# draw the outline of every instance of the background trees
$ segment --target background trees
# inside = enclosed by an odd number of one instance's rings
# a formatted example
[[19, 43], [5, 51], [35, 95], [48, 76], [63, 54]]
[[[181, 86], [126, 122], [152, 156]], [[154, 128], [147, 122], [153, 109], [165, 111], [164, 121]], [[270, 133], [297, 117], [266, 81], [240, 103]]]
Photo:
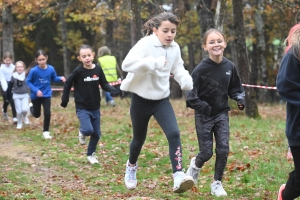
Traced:
[[[49, 52], [49, 62], [56, 67], [58, 74], [67, 74], [80, 63], [76, 60], [78, 47], [84, 43], [91, 45], [96, 53], [100, 46], [107, 45], [112, 49], [112, 53], [116, 56], [120, 66], [129, 49], [143, 36], [141, 29], [143, 22], [151, 16], [163, 11], [173, 12], [180, 16], [182, 24], [177, 33], [176, 40], [180, 45], [186, 69], [192, 71], [205, 55], [201, 48], [201, 37], [207, 28], [214, 27], [221, 29], [227, 37], [228, 45], [224, 55], [236, 64], [242, 77], [246, 77], [243, 81], [247, 84], [274, 86], [278, 68], [282, 55], [283, 43], [290, 27], [300, 21], [300, 3], [296, 0], [242, 0], [238, 2], [241, 16], [236, 15], [237, 9], [236, 1], [228, 0], [121, 0], [94, 0], [86, 1], [64, 0], [3, 0], [0, 4], [2, 10], [0, 31], [2, 36], [0, 40], [1, 47], [0, 51], [1, 57], [5, 51], [11, 51], [14, 55], [15, 60], [23, 60], [27, 64], [34, 60], [33, 55], [36, 50], [41, 48]], [[278, 100], [276, 91], [263, 89], [253, 89], [254, 93], [248, 97], [252, 96], [254, 102], [272, 102]], [[242, 53], [246, 63], [241, 64], [240, 57]], [[238, 22], [242, 22], [242, 27], [237, 28]], [[241, 46], [239, 42], [244, 42], [245, 46]]]

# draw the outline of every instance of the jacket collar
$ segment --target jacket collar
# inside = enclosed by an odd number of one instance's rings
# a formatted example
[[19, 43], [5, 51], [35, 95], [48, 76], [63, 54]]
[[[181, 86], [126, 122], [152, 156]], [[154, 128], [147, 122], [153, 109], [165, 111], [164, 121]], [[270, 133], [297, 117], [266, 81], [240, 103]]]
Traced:
[[[165, 46], [163, 45], [155, 34], [152, 34], [148, 37], [152, 37], [151, 38], [155, 47], [161, 47]], [[170, 47], [175, 47], [176, 45], [177, 44], [173, 41], [175, 40], [173, 40], [170, 45]]]

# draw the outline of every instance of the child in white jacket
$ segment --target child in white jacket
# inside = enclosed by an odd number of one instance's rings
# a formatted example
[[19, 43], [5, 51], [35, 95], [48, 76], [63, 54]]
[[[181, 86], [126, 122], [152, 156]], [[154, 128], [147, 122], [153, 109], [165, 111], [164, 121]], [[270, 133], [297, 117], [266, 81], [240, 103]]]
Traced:
[[138, 165], [137, 161], [146, 137], [148, 124], [151, 117], [154, 116], [166, 135], [169, 145], [169, 154], [172, 166], [174, 182], [173, 192], [177, 193], [181, 193], [190, 189], [194, 184], [192, 177], [185, 174], [182, 170], [182, 148], [180, 138], [180, 133], [173, 108], [169, 100], [170, 91], [169, 86], [170, 73], [174, 74], [174, 79], [178, 82], [182, 90], [191, 90], [193, 86], [192, 78], [184, 67], [179, 46], [174, 40], [179, 23], [179, 19], [173, 14], [164, 12], [148, 20], [144, 25], [146, 36], [139, 41], [130, 51], [122, 63], [122, 69], [128, 73], [121, 85], [121, 90], [132, 92], [130, 112], [131, 116], [133, 132], [133, 137], [130, 146], [130, 151], [129, 158], [126, 164], [125, 184], [128, 189], [135, 189], [137, 182], [136, 174]]

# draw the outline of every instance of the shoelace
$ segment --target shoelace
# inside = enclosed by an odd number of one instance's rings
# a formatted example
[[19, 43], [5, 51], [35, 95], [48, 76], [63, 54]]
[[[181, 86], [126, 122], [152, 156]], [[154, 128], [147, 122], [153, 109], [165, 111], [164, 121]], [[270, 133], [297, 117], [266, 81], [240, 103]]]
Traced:
[[200, 171], [194, 168], [192, 168], [192, 175], [193, 179], [198, 179], [199, 172]]
[[132, 167], [128, 166], [129, 174], [129, 180], [135, 180], [136, 178], [135, 177], [135, 173], [137, 169], [136, 170], [136, 166]]

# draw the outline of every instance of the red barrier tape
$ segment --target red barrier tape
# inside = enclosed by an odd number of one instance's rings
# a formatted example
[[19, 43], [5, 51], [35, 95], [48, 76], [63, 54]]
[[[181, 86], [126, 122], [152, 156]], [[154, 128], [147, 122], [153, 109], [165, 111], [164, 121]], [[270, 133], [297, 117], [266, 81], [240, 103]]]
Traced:
[[[276, 91], [277, 87], [267, 86], [252, 85], [246, 84], [242, 84], [243, 86], [250, 87], [258, 88], [269, 89], [275, 89]], [[118, 85], [120, 85], [122, 82], [122, 80], [117, 80], [119, 81], [108, 83], [113, 86]], [[63, 91], [63, 88], [52, 88], [52, 91]], [[71, 88], [72, 92], [74, 89], [75, 88]]]

